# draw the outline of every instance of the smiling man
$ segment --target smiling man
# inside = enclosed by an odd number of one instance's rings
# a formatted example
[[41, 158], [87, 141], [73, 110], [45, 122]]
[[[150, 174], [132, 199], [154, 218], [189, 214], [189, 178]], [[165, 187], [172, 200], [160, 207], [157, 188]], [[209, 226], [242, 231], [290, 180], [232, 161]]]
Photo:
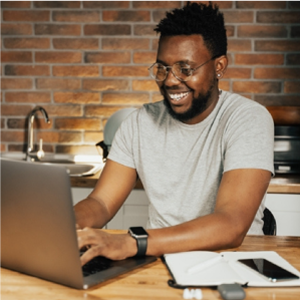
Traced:
[[[220, 90], [218, 85], [227, 68], [227, 42], [223, 16], [215, 6], [193, 3], [168, 13], [155, 29], [160, 35], [156, 62], [149, 69], [151, 75], [157, 83], [163, 97], [162, 101], [145, 105], [131, 114], [122, 124], [115, 136], [106, 164], [95, 188], [89, 197], [75, 206], [75, 211], [78, 227], [82, 229], [78, 231], [78, 242], [80, 248], [88, 246], [89, 250], [81, 257], [82, 265], [95, 256], [100, 255], [117, 260], [136, 255], [160, 255], [166, 253], [195, 250], [216, 250], [235, 247], [241, 244], [246, 234], [262, 234], [264, 198], [273, 170], [273, 121], [266, 109], [257, 103], [241, 96]], [[112, 219], [124, 202], [135, 185], [137, 178], [141, 180], [150, 202], [148, 224], [147, 228], [131, 228], [127, 234], [112, 235], [99, 229]]]

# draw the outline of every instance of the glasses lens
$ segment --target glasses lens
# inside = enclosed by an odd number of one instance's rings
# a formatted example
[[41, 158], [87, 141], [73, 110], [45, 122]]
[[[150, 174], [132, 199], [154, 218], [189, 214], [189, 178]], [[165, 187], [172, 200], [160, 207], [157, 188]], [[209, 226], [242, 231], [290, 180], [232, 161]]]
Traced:
[[182, 81], [186, 81], [189, 80], [192, 75], [192, 71], [190, 67], [189, 66], [185, 66], [181, 64], [177, 63], [173, 65], [172, 69], [173, 73], [178, 79]]
[[160, 64], [156, 63], [157, 64], [154, 64], [150, 70], [151, 77], [158, 81], [163, 81], [166, 77], [167, 72], [164, 66]]

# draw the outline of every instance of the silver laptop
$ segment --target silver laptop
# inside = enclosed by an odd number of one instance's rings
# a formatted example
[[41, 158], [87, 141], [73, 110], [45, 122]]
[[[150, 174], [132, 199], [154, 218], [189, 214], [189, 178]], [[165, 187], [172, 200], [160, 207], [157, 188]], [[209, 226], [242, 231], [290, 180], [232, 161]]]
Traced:
[[47, 166], [41, 164], [1, 159], [1, 261], [2, 267], [79, 289], [85, 289], [156, 260], [156, 257], [130, 258], [120, 261], [101, 260], [97, 265], [105, 264], [103, 268], [90, 275], [84, 274], [80, 263], [72, 199], [69, 175], [63, 167]]

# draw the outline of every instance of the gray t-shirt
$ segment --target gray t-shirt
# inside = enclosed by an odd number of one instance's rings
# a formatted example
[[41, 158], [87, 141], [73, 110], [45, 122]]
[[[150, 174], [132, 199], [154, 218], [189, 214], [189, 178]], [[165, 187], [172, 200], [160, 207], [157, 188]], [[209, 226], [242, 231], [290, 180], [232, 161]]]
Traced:
[[[264, 169], [274, 173], [273, 160], [274, 132], [274, 126], [272, 118], [266, 109], [261, 105], [253, 101], [235, 94], [222, 91], [216, 107], [206, 119], [196, 125], [187, 125], [171, 117], [162, 101], [148, 104], [133, 112], [121, 125], [115, 136], [109, 155], [109, 159], [132, 168], [136, 169], [150, 202], [149, 211], [148, 228], [158, 228], [176, 225], [213, 212], [217, 194], [221, 179], [224, 172], [235, 169], [248, 168]], [[248, 234], [262, 234], [264, 200], [263, 200]]]

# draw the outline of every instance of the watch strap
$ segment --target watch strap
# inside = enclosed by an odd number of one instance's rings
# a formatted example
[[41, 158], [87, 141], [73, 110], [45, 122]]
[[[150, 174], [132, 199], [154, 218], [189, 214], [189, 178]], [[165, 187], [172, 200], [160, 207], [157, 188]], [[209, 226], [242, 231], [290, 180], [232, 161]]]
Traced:
[[137, 256], [144, 256], [146, 255], [147, 245], [147, 238], [137, 238], [136, 241], [137, 241], [137, 245], [138, 251], [136, 255]]

